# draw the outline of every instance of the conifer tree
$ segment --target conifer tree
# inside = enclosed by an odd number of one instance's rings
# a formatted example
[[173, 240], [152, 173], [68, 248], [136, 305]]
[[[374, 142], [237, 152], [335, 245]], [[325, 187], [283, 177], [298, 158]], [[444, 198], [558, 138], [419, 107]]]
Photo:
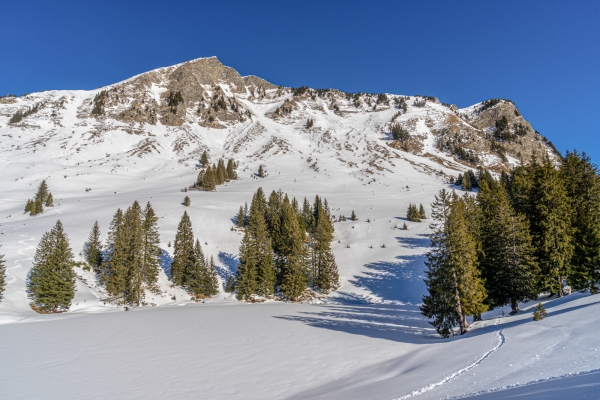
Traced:
[[250, 231], [246, 230], [242, 239], [239, 252], [240, 263], [236, 272], [236, 281], [235, 285], [236, 289], [236, 298], [239, 300], [251, 300], [257, 289], [257, 284], [258, 268], [256, 260], [256, 253], [253, 245]]
[[206, 151], [204, 151], [201, 157], [200, 162], [204, 168], [209, 166], [209, 159]]
[[49, 193], [47, 184], [45, 180], [42, 180], [42, 181], [38, 187], [37, 194], [36, 192], [35, 200], [39, 200], [42, 202], [44, 202], [48, 196]]
[[428, 268], [426, 272], [427, 277], [425, 281], [429, 294], [423, 297], [423, 305], [420, 310], [426, 317], [435, 319], [431, 323], [439, 334], [444, 337], [454, 335], [453, 326], [459, 324], [461, 334], [465, 333], [468, 326], [466, 319], [466, 315], [477, 315], [487, 309], [483, 303], [486, 294], [477, 265], [477, 256], [476, 243], [469, 231], [467, 221], [465, 204], [455, 193], [451, 196], [443, 189], [432, 205], [432, 216], [435, 222], [430, 226], [433, 231], [431, 235], [432, 248], [428, 254], [426, 264]]
[[585, 153], [567, 152], [560, 171], [566, 190], [571, 202], [572, 228], [574, 249], [571, 262], [572, 270], [569, 279], [570, 284], [575, 290], [588, 289], [593, 293], [597, 293], [600, 280], [600, 182], [598, 167], [591, 162], [590, 158]]
[[236, 217], [236, 224], [238, 228], [243, 228], [245, 224], [245, 216], [243, 206], [240, 206], [240, 208]]
[[123, 268], [126, 272], [125, 278], [126, 282], [125, 289], [125, 293], [127, 302], [134, 305], [140, 306], [145, 297], [144, 285], [145, 283], [145, 273], [143, 216], [143, 212], [138, 202], [136, 200], [126, 211], [124, 215], [124, 224], [126, 240], [124, 267]]
[[111, 268], [111, 262], [114, 257], [115, 251], [115, 240], [120, 233], [119, 230], [123, 222], [123, 213], [119, 208], [114, 215], [109, 227], [108, 236], [106, 246], [107, 251], [100, 267], [99, 280], [103, 285], [107, 285], [110, 276]]
[[143, 220], [142, 224], [143, 236], [143, 258], [142, 262], [143, 266], [143, 274], [146, 285], [151, 286], [157, 283], [160, 269], [159, 257], [160, 253], [160, 238], [158, 230], [158, 218], [155, 213], [150, 202], [148, 202], [143, 212]]
[[265, 177], [264, 170], [262, 164], [259, 166], [258, 173], [258, 177], [263, 178]]
[[428, 218], [426, 216], [425, 210], [422, 204], [420, 204], [419, 211], [419, 219], [424, 219]]
[[191, 202], [189, 196], [185, 196], [184, 200], [183, 201], [183, 205], [186, 206], [190, 206]]
[[197, 187], [203, 187], [203, 183], [205, 172], [203, 168], [199, 173], [195, 184], [194, 186]]
[[235, 289], [235, 280], [233, 276], [231, 275], [230, 275], [227, 280], [227, 282], [225, 288], [225, 292], [228, 293], [233, 293]]
[[306, 231], [311, 232], [312, 232], [314, 225], [314, 216], [313, 211], [308, 201], [305, 196], [302, 209], [302, 214], [304, 218], [304, 226]]
[[215, 280], [212, 274], [214, 270], [214, 266], [208, 265], [204, 256], [199, 240], [196, 240], [192, 251], [190, 252], [188, 261], [186, 266], [185, 279], [185, 284], [188, 291], [192, 293], [198, 298], [209, 297], [218, 293]]
[[233, 159], [229, 159], [227, 165], [226, 171], [228, 176], [230, 180], [236, 180], [237, 178], [237, 174], [235, 170], [236, 168], [235, 163]]
[[72, 269], [74, 260], [67, 236], [60, 221], [57, 221], [56, 225], [48, 232], [43, 235], [37, 248], [27, 285], [28, 295], [34, 307], [42, 312], [53, 312], [68, 311], [75, 294], [75, 274]]
[[4, 297], [4, 293], [6, 285], [6, 267], [3, 254], [0, 254], [0, 302]]
[[403, 226], [403, 230], [408, 230], [408, 227], [406, 223], [404, 223]]
[[539, 272], [529, 232], [529, 224], [524, 215], [517, 215], [511, 205], [505, 187], [499, 183], [490, 188], [487, 181], [481, 181], [477, 200], [482, 204], [483, 223], [482, 236], [482, 254], [480, 258], [480, 266], [489, 298], [488, 303], [495, 307], [510, 304], [513, 312], [518, 312], [518, 302], [537, 298], [537, 281]]
[[185, 275], [190, 254], [193, 250], [194, 244], [192, 225], [187, 212], [184, 212], [179, 224], [175, 239], [173, 260], [171, 268], [171, 280], [177, 285], [181, 285], [185, 284]]
[[313, 213], [315, 222], [312, 234], [313, 241], [312, 246], [312, 271], [313, 283], [316, 288], [326, 293], [339, 287], [339, 276], [337, 267], [334, 256], [331, 249], [330, 243], [333, 239], [333, 231], [331, 221], [325, 210], [324, 204], [321, 204], [319, 196], [315, 196], [314, 209]]
[[215, 177], [213, 170], [209, 164], [204, 174], [204, 177], [202, 183], [203, 190], [208, 191], [213, 191], [215, 188], [217, 183]]
[[217, 168], [216, 172], [217, 180], [217, 185], [220, 185], [226, 182], [225, 175], [225, 170], [222, 159], [219, 159]]
[[281, 277], [281, 283], [280, 287], [282, 292], [285, 297], [292, 300], [296, 300], [306, 288], [309, 282], [306, 248], [304, 238], [304, 232], [301, 231], [288, 198], [285, 196], [281, 207], [280, 216], [281, 221], [279, 234], [280, 240], [280, 245], [276, 257], [276, 261]]
[[52, 207], [54, 206], [52, 193], [50, 192], [49, 192], [47, 197], [45, 201], [47, 207]]
[[350, 219], [353, 221], [356, 221], [357, 219], [357, 217], [353, 209], [351, 215]]
[[101, 266], [103, 262], [102, 245], [100, 238], [100, 229], [97, 221], [96, 220], [88, 237], [84, 251], [85, 258], [90, 267], [99, 272]]
[[536, 306], [536, 310], [533, 313], [533, 321], [537, 321], [542, 320], [547, 316], [547, 313], [541, 302]]
[[33, 205], [33, 201], [30, 199], [28, 199], [25, 207], [24, 212], [25, 213], [31, 212]]

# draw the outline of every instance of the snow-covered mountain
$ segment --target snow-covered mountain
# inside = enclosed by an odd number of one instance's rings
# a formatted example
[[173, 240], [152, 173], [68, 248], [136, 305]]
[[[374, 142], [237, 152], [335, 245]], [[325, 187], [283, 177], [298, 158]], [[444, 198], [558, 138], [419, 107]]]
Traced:
[[[93, 91], [50, 91], [0, 99], [0, 253], [5, 254], [8, 284], [0, 308], [0, 346], [4, 362], [0, 362], [0, 395], [7, 398], [80, 397], [84, 395], [117, 398], [147, 397], [218, 398], [432, 398], [456, 396], [598, 369], [598, 339], [592, 333], [598, 319], [583, 317], [599, 307], [597, 298], [579, 294], [546, 304], [551, 317], [533, 326], [528, 312], [504, 319], [502, 309], [487, 313], [468, 336], [441, 341], [417, 309], [425, 290], [423, 275], [429, 220], [416, 224], [404, 220], [409, 203], [424, 205], [428, 217], [434, 196], [443, 188], [453, 189], [450, 178], [481, 165], [498, 173], [535, 154], [547, 154], [558, 162], [558, 154], [508, 100], [490, 100], [461, 110], [430, 97], [386, 94], [351, 94], [333, 90], [281, 87], [254, 76], [243, 77], [213, 57], [151, 71]], [[168, 280], [169, 253], [181, 215], [187, 211], [206, 255], [214, 255], [221, 283], [236, 270], [241, 233], [232, 228], [235, 214], [260, 186], [267, 193], [279, 189], [299, 199], [324, 196], [335, 216], [356, 213], [359, 221], [335, 222], [334, 249], [342, 286], [317, 305], [284, 303], [244, 304], [225, 292], [198, 304]], [[160, 273], [160, 293], [147, 292], [147, 302], [160, 307], [141, 307], [128, 312], [104, 300], [106, 295], [91, 272], [77, 268], [77, 291], [69, 314], [39, 316], [30, 308], [25, 287], [39, 237], [61, 219], [78, 260], [94, 221], [98, 219], [104, 239], [116, 208], [126, 208], [134, 201], [151, 202], [158, 216], [165, 272]], [[199, 173], [198, 159], [205, 150], [214, 162], [221, 157], [237, 159], [239, 179], [217, 188], [216, 192], [187, 191]], [[45, 178], [56, 203], [35, 218], [23, 213], [25, 204]], [[265, 179], [255, 176], [260, 164], [268, 171]], [[191, 207], [181, 205], [184, 195], [191, 197]], [[35, 384], [22, 377], [26, 369]], [[392, 126], [402, 139], [392, 139]]]

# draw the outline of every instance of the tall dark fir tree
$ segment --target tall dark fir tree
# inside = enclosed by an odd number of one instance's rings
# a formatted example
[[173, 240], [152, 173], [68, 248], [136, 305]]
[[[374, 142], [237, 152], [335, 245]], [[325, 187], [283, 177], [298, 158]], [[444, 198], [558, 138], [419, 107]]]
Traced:
[[100, 238], [100, 230], [99, 225], [96, 220], [88, 237], [88, 239], [85, 245], [84, 254], [86, 260], [90, 267], [94, 269], [98, 273], [103, 262], [103, 249], [102, 244]]
[[173, 261], [171, 267], [171, 280], [177, 285], [181, 285], [185, 284], [185, 273], [190, 260], [189, 257], [194, 248], [194, 240], [191, 222], [187, 213], [185, 211], [179, 223], [174, 244], [174, 248]]

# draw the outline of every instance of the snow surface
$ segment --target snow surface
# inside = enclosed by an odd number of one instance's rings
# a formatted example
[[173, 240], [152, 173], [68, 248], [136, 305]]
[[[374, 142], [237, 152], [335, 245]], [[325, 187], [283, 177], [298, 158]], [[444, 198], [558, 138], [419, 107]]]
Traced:
[[[238, 99], [253, 113], [253, 119], [227, 129], [211, 129], [189, 124], [179, 128], [161, 126], [133, 126], [141, 132], [126, 133], [127, 125], [113, 120], [100, 122], [77, 115], [97, 91], [56, 91], [33, 94], [15, 104], [0, 104], [0, 241], [7, 264], [7, 288], [0, 308], [0, 398], [132, 398], [299, 399], [310, 398], [391, 399], [456, 397], [489, 392], [529, 384], [552, 386], [600, 370], [599, 297], [576, 294], [546, 303], [549, 318], [533, 323], [530, 305], [523, 305], [524, 312], [513, 317], [502, 316], [507, 310], [492, 310], [464, 336], [442, 340], [421, 315], [418, 306], [425, 291], [423, 270], [430, 219], [418, 224], [404, 221], [408, 203], [424, 204], [428, 216], [434, 196], [461, 167], [434, 149], [434, 140], [422, 119], [416, 125], [417, 133], [427, 135], [426, 150], [447, 162], [442, 166], [433, 160], [386, 147], [380, 127], [398, 111], [393, 109], [339, 116], [325, 107], [313, 117], [318, 129], [304, 130], [302, 113], [297, 120], [274, 121], [265, 115], [284, 101]], [[279, 189], [301, 200], [324, 196], [335, 215], [356, 213], [360, 221], [336, 222], [333, 248], [340, 272], [341, 288], [319, 304], [276, 303], [244, 304], [224, 292], [199, 304], [168, 282], [169, 255], [181, 215], [187, 211], [206, 255], [214, 255], [222, 284], [236, 269], [241, 232], [231, 229], [239, 206], [249, 201], [259, 186], [268, 194]], [[107, 302], [93, 275], [78, 268], [77, 292], [70, 313], [40, 316], [29, 308], [25, 284], [38, 241], [60, 218], [78, 258], [94, 221], [98, 220], [105, 240], [109, 222], [117, 208], [127, 208], [133, 201], [151, 202], [158, 215], [163, 253], [160, 295], [147, 293], [147, 301], [157, 306], [126, 311]], [[221, 156], [239, 159], [238, 180], [218, 188], [217, 192], [180, 192], [194, 181], [198, 172], [196, 164], [202, 149], [208, 149], [214, 162]], [[33, 218], [21, 212], [41, 180], [46, 178], [56, 206]], [[8, 118], [18, 109], [44, 100], [50, 103], [65, 98], [63, 106], [49, 105], [17, 127], [8, 125]], [[412, 108], [400, 118], [435, 117], [443, 105], [430, 104], [423, 109]], [[135, 152], [145, 140], [155, 147], [148, 154]], [[260, 164], [264, 164], [269, 175], [262, 180], [254, 176]], [[174, 143], [187, 139], [188, 149], [179, 152]], [[157, 98], [163, 87], [152, 85], [150, 98]], [[186, 194], [192, 199], [190, 208], [180, 204]]]

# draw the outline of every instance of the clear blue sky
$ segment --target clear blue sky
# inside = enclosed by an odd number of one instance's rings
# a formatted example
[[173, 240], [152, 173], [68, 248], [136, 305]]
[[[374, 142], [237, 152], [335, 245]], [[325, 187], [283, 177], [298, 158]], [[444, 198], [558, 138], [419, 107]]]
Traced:
[[21, 93], [53, 89], [88, 89], [116, 82], [142, 72], [200, 57], [215, 56], [244, 75], [254, 74], [284, 86], [332, 87], [347, 91], [379, 92], [432, 95], [462, 107], [490, 98], [507, 98], [513, 100], [526, 118], [562, 152], [575, 148], [586, 151], [596, 163], [600, 162], [600, 131], [597, 121], [600, 108], [600, 2], [596, 1], [363, 1], [188, 1], [21, 1], [4, 2], [0, 27], [0, 93]]

